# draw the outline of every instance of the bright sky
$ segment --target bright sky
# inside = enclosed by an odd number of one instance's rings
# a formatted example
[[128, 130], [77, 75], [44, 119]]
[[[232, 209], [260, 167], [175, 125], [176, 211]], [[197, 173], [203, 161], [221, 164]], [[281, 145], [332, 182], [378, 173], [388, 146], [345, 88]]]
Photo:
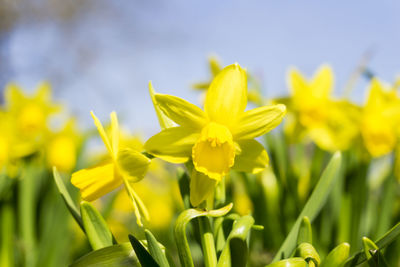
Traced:
[[[91, 123], [89, 111], [94, 110], [101, 119], [106, 119], [112, 110], [116, 110], [131, 130], [139, 130], [151, 135], [159, 130], [147, 90], [148, 81], [152, 80], [157, 91], [176, 95], [198, 103], [199, 96], [189, 88], [193, 82], [205, 80], [208, 76], [206, 61], [208, 55], [216, 53], [225, 65], [237, 62], [261, 78], [267, 97], [287, 94], [285, 78], [288, 67], [294, 65], [309, 76], [322, 63], [330, 63], [335, 71], [337, 96], [341, 92], [344, 85], [364, 53], [370, 50], [374, 55], [368, 66], [382, 79], [391, 82], [400, 71], [400, 1], [394, 1], [219, 1], [115, 1], [99, 0], [96, 8], [81, 13], [77, 20], [66, 22], [44, 20], [36, 21], [27, 16], [8, 34], [0, 37], [0, 55], [3, 73], [0, 74], [0, 81], [3, 85], [8, 80], [17, 81], [31, 91], [40, 80], [47, 79], [53, 83], [56, 99], [62, 99], [83, 122]], [[361, 103], [364, 96], [365, 80], [354, 91], [353, 98]]]

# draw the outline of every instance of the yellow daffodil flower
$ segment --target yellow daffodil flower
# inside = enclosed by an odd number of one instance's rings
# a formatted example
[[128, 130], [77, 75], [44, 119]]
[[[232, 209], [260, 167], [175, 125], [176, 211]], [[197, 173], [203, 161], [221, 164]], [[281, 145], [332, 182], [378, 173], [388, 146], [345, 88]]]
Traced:
[[365, 146], [369, 153], [374, 157], [382, 156], [391, 152], [396, 146], [398, 139], [398, 126], [400, 122], [400, 100], [395, 89], [383, 85], [378, 79], [374, 78], [371, 80], [369, 92], [366, 104], [364, 108], [361, 124], [361, 131]]
[[43, 82], [38, 87], [34, 95], [30, 96], [25, 95], [20, 87], [13, 83], [8, 84], [5, 90], [5, 106], [10, 115], [14, 117], [18, 133], [25, 138], [37, 138], [37, 134], [43, 134], [47, 127], [48, 117], [52, 114], [58, 111], [61, 108], [51, 102], [51, 88], [49, 83]]
[[359, 111], [356, 106], [347, 101], [341, 100], [335, 100], [330, 96], [333, 89], [333, 73], [331, 68], [327, 65], [323, 65], [317, 71], [312, 79], [308, 81], [300, 72], [295, 69], [290, 69], [288, 77], [288, 86], [292, 94], [289, 105], [290, 118], [289, 123], [285, 128], [286, 133], [297, 138], [309, 137], [321, 148], [329, 151], [344, 150], [348, 149], [359, 132], [357, 125], [359, 118]]
[[155, 95], [156, 101], [161, 110], [180, 126], [165, 129], [148, 140], [145, 145], [145, 149], [151, 154], [172, 163], [183, 163], [192, 158], [195, 171], [191, 178], [191, 201], [194, 206], [199, 205], [214, 187], [215, 183], [220, 181], [228, 173], [231, 168], [241, 171], [255, 173], [263, 170], [268, 163], [268, 156], [263, 146], [253, 138], [263, 135], [277, 126], [281, 121], [286, 112], [285, 106], [281, 104], [261, 107], [246, 111], [247, 99], [247, 81], [246, 72], [236, 63], [225, 68], [215, 77], [207, 91], [204, 107], [204, 111], [198, 107], [178, 97], [160, 94]]
[[132, 188], [131, 184], [140, 181], [144, 176], [150, 163], [150, 159], [137, 151], [127, 147], [120, 147], [119, 142], [119, 138], [120, 132], [117, 117], [115, 112], [111, 112], [111, 138], [108, 137], [99, 119], [92, 112], [91, 115], [102, 139], [109, 153], [109, 160], [90, 168], [81, 170], [72, 174], [71, 183], [80, 189], [82, 198], [88, 201], [92, 201], [102, 196], [124, 184], [127, 191], [132, 201], [138, 224], [142, 226], [141, 219], [141, 212], [148, 221], [148, 213], [144, 205], [138, 196]]

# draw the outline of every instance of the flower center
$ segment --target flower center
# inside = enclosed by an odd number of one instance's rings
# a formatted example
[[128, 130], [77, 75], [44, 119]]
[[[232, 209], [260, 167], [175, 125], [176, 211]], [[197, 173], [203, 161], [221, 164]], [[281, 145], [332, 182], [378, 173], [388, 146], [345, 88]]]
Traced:
[[229, 171], [230, 167], [232, 167], [234, 163], [235, 151], [232, 135], [228, 128], [218, 123], [211, 122], [204, 127], [202, 131], [199, 139], [194, 146], [192, 150], [192, 158], [196, 170], [205, 174], [211, 178], [220, 181]]

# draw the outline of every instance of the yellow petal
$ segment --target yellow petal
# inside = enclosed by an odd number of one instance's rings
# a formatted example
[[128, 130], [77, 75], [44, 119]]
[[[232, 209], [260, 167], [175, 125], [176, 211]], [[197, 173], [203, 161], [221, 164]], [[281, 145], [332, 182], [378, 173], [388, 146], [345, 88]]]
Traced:
[[110, 115], [111, 121], [111, 144], [113, 153], [115, 158], [117, 157], [117, 155], [119, 148], [119, 134], [120, 134], [118, 121], [117, 117], [116, 112], [113, 111]]
[[154, 107], [156, 112], [161, 129], [163, 129], [163, 130], [167, 128], [173, 127], [175, 126], [174, 122], [163, 113], [158, 105], [156, 100], [155, 97], [155, 92], [151, 82], [150, 80], [149, 85], [149, 91], [152, 101]]
[[252, 139], [259, 136], [263, 135], [279, 125], [283, 118], [286, 113], [286, 109], [285, 105], [279, 104], [277, 105], [265, 106], [253, 109], [245, 112], [235, 127], [232, 131], [235, 140], [242, 139]]
[[190, 185], [190, 201], [192, 205], [192, 206], [197, 207], [213, 193], [216, 184], [216, 180], [215, 179], [211, 179], [206, 175], [195, 170], [194, 169], [191, 176]]
[[49, 82], [41, 82], [38, 86], [37, 92], [36, 93], [36, 97], [42, 101], [44, 102], [48, 102], [51, 101], [51, 86]]
[[174, 121], [178, 124], [185, 127], [192, 128], [196, 129], [201, 128], [205, 125], [207, 121], [205, 113], [197, 106], [192, 104], [181, 98], [169, 95], [160, 94], [156, 94], [155, 98], [158, 105], [164, 114]]
[[210, 120], [227, 126], [231, 126], [234, 125], [245, 109], [247, 102], [247, 80], [246, 73], [237, 63], [224, 68], [213, 80], [206, 94], [205, 106], [205, 110]]
[[168, 128], [153, 136], [145, 143], [144, 147], [147, 152], [166, 161], [173, 163], [184, 163], [190, 158], [192, 149], [200, 134], [189, 129], [184, 127], [171, 127], [173, 128]]
[[217, 123], [211, 122], [202, 130], [201, 136], [194, 146], [192, 152], [192, 158], [196, 170], [205, 174], [210, 177], [219, 181], [228, 173], [231, 166], [233, 166], [235, 154], [235, 147], [232, 139], [232, 135], [227, 127]]
[[334, 84], [333, 77], [333, 72], [330, 66], [328, 65], [322, 65], [316, 72], [310, 84], [314, 97], [320, 99], [328, 99], [330, 95], [333, 88], [333, 82]]
[[117, 175], [115, 171], [115, 167], [113, 163], [108, 162], [106, 163], [100, 164], [93, 167], [81, 170], [72, 174], [71, 183], [76, 187], [80, 189], [82, 198], [87, 201], [92, 201], [106, 194], [121, 185], [122, 181], [121, 177]]
[[139, 152], [129, 148], [123, 148], [118, 151], [117, 160], [118, 165], [119, 169], [123, 175], [127, 178], [129, 182], [136, 182], [141, 180], [144, 176], [148, 169], [151, 160]]
[[249, 173], [257, 173], [263, 170], [267, 166], [269, 162], [269, 158], [267, 153], [264, 148], [260, 143], [255, 140], [242, 140], [237, 143], [240, 147], [241, 153], [235, 156], [235, 163], [233, 169]]
[[290, 90], [292, 95], [300, 95], [305, 94], [308, 87], [308, 84], [306, 80], [303, 76], [298, 70], [294, 68], [290, 68], [288, 72], [287, 80], [287, 84]]
[[93, 111], [90, 112], [93, 119], [96, 127], [97, 127], [99, 133], [106, 147], [110, 154], [111, 155], [114, 157], [114, 155], [112, 147], [109, 139], [100, 121], [95, 115]]

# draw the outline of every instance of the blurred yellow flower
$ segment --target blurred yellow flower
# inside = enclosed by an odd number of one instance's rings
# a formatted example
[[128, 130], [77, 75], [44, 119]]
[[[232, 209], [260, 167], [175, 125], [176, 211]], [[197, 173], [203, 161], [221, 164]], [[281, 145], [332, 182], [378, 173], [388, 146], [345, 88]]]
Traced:
[[395, 89], [388, 86], [384, 86], [378, 79], [374, 78], [371, 81], [367, 101], [363, 110], [361, 125], [361, 131], [365, 146], [370, 154], [374, 157], [382, 156], [393, 151], [397, 143], [398, 137], [397, 139], [400, 122], [400, 100]]
[[142, 226], [141, 219], [141, 213], [148, 219], [148, 214], [146, 209], [139, 197], [132, 188], [131, 184], [140, 181], [144, 176], [150, 163], [150, 159], [137, 151], [127, 147], [120, 147], [119, 144], [120, 133], [116, 112], [111, 112], [111, 138], [108, 137], [100, 121], [92, 112], [91, 114], [101, 137], [109, 153], [110, 159], [102, 163], [90, 168], [81, 170], [72, 174], [71, 183], [80, 189], [82, 198], [88, 201], [92, 201], [104, 195], [120, 186], [123, 182], [132, 201], [138, 224]]
[[327, 65], [322, 65], [316, 72], [311, 80], [306, 80], [302, 74], [294, 68], [290, 70], [288, 76], [288, 86], [291, 92], [291, 96], [289, 105], [290, 118], [285, 128], [287, 134], [296, 138], [300, 138], [309, 137], [321, 148], [329, 151], [344, 150], [348, 149], [359, 132], [357, 125], [359, 120], [359, 110], [356, 106], [349, 102], [344, 100], [334, 100], [331, 95], [334, 81], [332, 69]]
[[145, 145], [145, 149], [151, 154], [172, 163], [183, 163], [192, 158], [195, 171], [191, 178], [191, 202], [195, 206], [201, 203], [210, 193], [214, 186], [215, 182], [219, 182], [228, 172], [231, 168], [242, 171], [254, 173], [261, 171], [268, 163], [268, 156], [263, 146], [253, 138], [263, 135], [277, 126], [281, 121], [286, 112], [285, 106], [281, 104], [261, 107], [247, 111], [245, 111], [247, 103], [247, 81], [246, 72], [236, 63], [223, 69], [215, 78], [207, 91], [204, 108], [204, 112], [198, 107], [178, 97], [160, 94], [155, 95], [156, 102], [162, 111], [180, 126], [165, 129], [148, 140]]
[[66, 123], [64, 128], [60, 132], [50, 135], [49, 140], [46, 144], [46, 152], [47, 159], [49, 166], [53, 166], [57, 167], [57, 170], [67, 172], [71, 171], [75, 167], [77, 158], [78, 148], [81, 142], [81, 139], [75, 128], [75, 120], [71, 120]]
[[43, 82], [38, 87], [34, 95], [30, 96], [25, 95], [20, 87], [13, 83], [8, 84], [5, 90], [5, 106], [10, 115], [14, 118], [17, 132], [25, 138], [37, 138], [37, 134], [43, 134], [47, 127], [48, 117], [52, 114], [58, 111], [60, 107], [51, 102], [51, 87], [49, 83]]

